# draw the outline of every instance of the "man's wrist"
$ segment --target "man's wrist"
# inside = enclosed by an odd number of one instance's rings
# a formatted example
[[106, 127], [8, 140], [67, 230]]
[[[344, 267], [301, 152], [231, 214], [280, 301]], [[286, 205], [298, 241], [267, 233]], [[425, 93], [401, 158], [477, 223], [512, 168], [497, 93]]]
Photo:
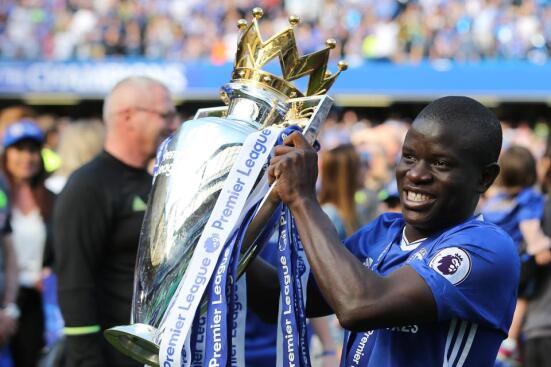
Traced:
[[319, 205], [319, 204], [316, 197], [306, 196], [301, 196], [296, 200], [292, 203], [288, 205], [292, 212], [299, 212], [303, 210], [306, 210], [316, 204]]
[[336, 350], [332, 349], [326, 349], [328, 350], [324, 350], [320, 353], [315, 356], [317, 358], [321, 358], [331, 356], [336, 356]]
[[19, 318], [21, 313], [19, 307], [14, 303], [8, 303], [2, 308], [2, 312], [7, 316], [15, 320]]

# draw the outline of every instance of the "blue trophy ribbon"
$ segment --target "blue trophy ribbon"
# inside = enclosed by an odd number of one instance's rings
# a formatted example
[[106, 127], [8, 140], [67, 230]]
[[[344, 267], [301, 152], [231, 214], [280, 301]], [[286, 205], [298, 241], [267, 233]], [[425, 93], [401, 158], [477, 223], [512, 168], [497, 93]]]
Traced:
[[228, 327], [227, 319], [228, 315], [227, 286], [227, 278], [229, 266], [238, 233], [235, 233], [223, 250], [209, 285], [209, 300], [206, 319], [205, 365], [212, 367], [226, 366], [228, 353], [227, 347], [228, 343]]
[[285, 206], [281, 212], [279, 230], [278, 255], [278, 276], [280, 284], [280, 296], [279, 329], [281, 338], [277, 338], [282, 344], [278, 362], [278, 366], [293, 366], [310, 367], [310, 362], [306, 331], [305, 300], [302, 283], [306, 270], [305, 261], [299, 251], [298, 235], [289, 209]]
[[202, 367], [203, 359], [204, 359], [205, 343], [206, 320], [206, 316], [201, 314], [199, 309], [196, 314], [194, 323], [192, 329], [191, 333], [190, 348], [192, 357], [191, 358], [191, 367]]
[[[246, 230], [250, 224], [257, 206], [256, 206], [250, 210], [245, 219], [245, 224], [242, 228], [232, 247], [232, 256], [230, 260], [229, 271], [229, 275], [227, 279], [226, 288], [228, 302], [227, 307], [228, 321], [225, 326], [227, 330], [228, 340], [226, 345], [230, 347], [229, 360], [227, 360], [227, 366], [239, 366], [239, 357], [238, 359], [239, 348], [243, 348], [243, 345], [236, 345], [245, 341], [238, 341], [237, 335], [240, 326], [238, 322], [239, 316], [241, 312], [246, 312], [246, 304], [244, 299], [240, 299], [238, 290], [237, 273], [240, 253]], [[241, 298], [246, 298], [246, 294], [244, 297]]]
[[289, 233], [290, 233], [292, 256], [292, 262], [294, 277], [296, 297], [295, 298], [295, 307], [298, 323], [301, 366], [307, 367], [311, 365], [308, 343], [306, 316], [305, 310], [306, 302], [306, 287], [309, 273], [308, 264], [305, 258], [304, 250], [298, 234], [294, 220], [288, 209], [287, 212], [288, 218], [291, 226]]

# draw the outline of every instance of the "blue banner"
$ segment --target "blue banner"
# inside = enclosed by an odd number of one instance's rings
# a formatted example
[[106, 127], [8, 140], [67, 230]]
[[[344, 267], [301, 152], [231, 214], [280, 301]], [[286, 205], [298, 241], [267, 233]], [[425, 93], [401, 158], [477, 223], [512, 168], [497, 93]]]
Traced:
[[[380, 62], [365, 63], [351, 67], [341, 75], [330, 91], [340, 104], [356, 104], [390, 101], [428, 100], [444, 95], [466, 95], [498, 101], [531, 101], [548, 102], [551, 94], [551, 63], [539, 65], [518, 61], [502, 62], [492, 61], [460, 64], [445, 61], [425, 62], [415, 65]], [[199, 61], [188, 63], [126, 59], [106, 60], [108, 61], [26, 62], [0, 61], [0, 97], [12, 97], [19, 98], [35, 94], [47, 94], [51, 96], [101, 99], [116, 82], [129, 75], [148, 75], [166, 83], [176, 98], [217, 100], [220, 87], [230, 79], [232, 64], [218, 66]], [[329, 66], [332, 71], [337, 69], [333, 66]], [[306, 85], [304, 80], [298, 86]]]

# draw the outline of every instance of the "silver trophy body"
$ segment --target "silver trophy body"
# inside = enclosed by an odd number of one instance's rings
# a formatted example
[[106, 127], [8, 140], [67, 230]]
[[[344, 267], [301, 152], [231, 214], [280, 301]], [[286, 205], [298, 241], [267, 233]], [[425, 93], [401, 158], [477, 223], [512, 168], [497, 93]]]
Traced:
[[[229, 83], [223, 89], [229, 100], [228, 107], [199, 110], [195, 119], [184, 123], [170, 140], [161, 159], [157, 164], [157, 170], [142, 227], [136, 265], [131, 324], [110, 329], [105, 332], [107, 340], [123, 353], [141, 363], [158, 366], [157, 329], [163, 320], [169, 304], [186, 270], [203, 229], [207, 222], [227, 176], [246, 137], [262, 128], [276, 124], [294, 123], [286, 119], [296, 103], [312, 106], [307, 118], [302, 118], [302, 123], [309, 122], [306, 136], [313, 142], [320, 124], [325, 118], [333, 102], [328, 96], [287, 100], [272, 91], [237, 83]], [[239, 262], [239, 275], [243, 272], [249, 261], [256, 255], [263, 244], [257, 241], [274, 211], [260, 209], [248, 228]]]

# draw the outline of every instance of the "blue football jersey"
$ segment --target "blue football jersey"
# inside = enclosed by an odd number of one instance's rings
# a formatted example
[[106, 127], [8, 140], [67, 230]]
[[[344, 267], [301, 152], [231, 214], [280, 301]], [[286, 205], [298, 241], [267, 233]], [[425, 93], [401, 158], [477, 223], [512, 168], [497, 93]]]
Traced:
[[516, 296], [519, 274], [519, 260], [516, 248], [509, 236], [496, 226], [473, 217], [468, 221], [423, 240], [411, 243], [401, 240], [405, 223], [401, 214], [388, 214], [381, 216], [349, 238], [344, 245], [367, 266], [380, 275], [386, 276], [403, 266], [409, 265], [424, 279], [432, 291], [437, 307], [437, 322], [428, 324], [406, 325], [349, 334], [348, 341], [344, 344], [342, 366], [375, 366], [379, 367], [422, 366], [492, 366], [501, 342], [506, 337], [511, 321], [516, 302]]
[[499, 193], [488, 200], [482, 208], [481, 212], [485, 220], [499, 226], [511, 236], [519, 249], [523, 241], [523, 237], [519, 226], [521, 221], [525, 220], [536, 219], [541, 220], [543, 216], [544, 203], [544, 199], [542, 194], [532, 188], [526, 188], [513, 197], [508, 196], [506, 193]]

